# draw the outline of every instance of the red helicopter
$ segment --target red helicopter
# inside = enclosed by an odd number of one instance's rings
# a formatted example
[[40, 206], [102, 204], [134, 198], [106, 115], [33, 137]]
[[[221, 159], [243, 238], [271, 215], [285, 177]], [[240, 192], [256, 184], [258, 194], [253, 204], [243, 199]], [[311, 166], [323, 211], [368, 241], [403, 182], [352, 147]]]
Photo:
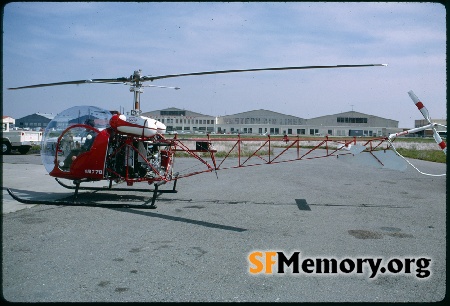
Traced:
[[[60, 113], [46, 126], [41, 145], [41, 157], [46, 170], [65, 188], [74, 189], [73, 201], [60, 200], [46, 201], [20, 198], [7, 188], [9, 194], [17, 201], [29, 204], [92, 206], [101, 207], [156, 208], [155, 202], [160, 193], [176, 193], [176, 180], [207, 172], [215, 172], [219, 170], [334, 156], [343, 158], [366, 152], [380, 167], [388, 167], [400, 170], [406, 168], [406, 161], [396, 151], [392, 143], [395, 137], [432, 128], [436, 141], [445, 153], [447, 148], [435, 128], [438, 124], [432, 123], [426, 109], [412, 91], [408, 93], [429, 123], [427, 126], [384, 137], [374, 138], [357, 143], [356, 138], [308, 137], [307, 142], [315, 141], [315, 145], [300, 155], [301, 142], [306, 140], [299, 137], [273, 136], [248, 138], [244, 137], [212, 137], [208, 134], [206, 138], [190, 138], [182, 139], [175, 135], [171, 138], [165, 136], [166, 127], [163, 123], [151, 118], [143, 116], [140, 107], [140, 96], [143, 87], [165, 87], [163, 86], [144, 85], [144, 82], [177, 77], [245, 72], [363, 67], [378, 66], [387, 66], [383, 64], [368, 64], [362, 65], [313, 66], [283, 67], [212, 71], [154, 76], [141, 76], [141, 70], [134, 71], [131, 76], [111, 79], [96, 79], [51, 83], [9, 88], [11, 90], [61, 85], [97, 83], [120, 84], [128, 84], [134, 96], [133, 103], [134, 108], [129, 116], [92, 106], [75, 106]], [[78, 190], [108, 190], [147, 191], [153, 193], [150, 205], [84, 203], [77, 201]], [[175, 172], [174, 167], [175, 156], [182, 153], [196, 161], [197, 169]], [[83, 183], [104, 180], [109, 182], [109, 187], [93, 187], [79, 186]], [[215, 146], [228, 143], [224, 156], [217, 158]], [[155, 185], [153, 189], [134, 189], [130, 186], [140, 182]], [[161, 190], [157, 187], [173, 181], [173, 189]], [[63, 183], [60, 179], [73, 180], [73, 186]], [[127, 183], [128, 188], [116, 188], [116, 184]]]

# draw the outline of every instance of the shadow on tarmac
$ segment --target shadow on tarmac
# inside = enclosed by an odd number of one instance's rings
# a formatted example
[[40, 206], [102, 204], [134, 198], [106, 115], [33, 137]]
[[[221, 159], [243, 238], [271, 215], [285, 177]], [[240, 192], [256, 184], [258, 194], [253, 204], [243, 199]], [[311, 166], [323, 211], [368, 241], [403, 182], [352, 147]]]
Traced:
[[115, 208], [110, 208], [108, 209], [125, 212], [151, 217], [159, 218], [167, 220], [182, 222], [197, 225], [213, 228], [221, 229], [230, 231], [241, 232], [247, 231], [247, 229], [236, 227], [224, 225], [208, 222], [196, 220], [180, 217], [178, 217], [151, 212], [131, 209]]

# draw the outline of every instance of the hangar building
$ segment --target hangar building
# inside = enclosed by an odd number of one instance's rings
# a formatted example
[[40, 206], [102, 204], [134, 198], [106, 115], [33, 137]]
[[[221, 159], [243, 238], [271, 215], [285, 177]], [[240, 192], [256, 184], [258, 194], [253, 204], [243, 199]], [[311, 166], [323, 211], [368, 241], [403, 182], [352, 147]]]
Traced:
[[[429, 123], [425, 119], [421, 119], [419, 120], [415, 120], [414, 123], [414, 127], [417, 128], [428, 125]], [[433, 130], [430, 128], [423, 131], [417, 133], [416, 135], [423, 136], [433, 136]], [[440, 126], [436, 126], [435, 128], [441, 136], [445, 136], [446, 138], [447, 133], [447, 129], [444, 127]], [[432, 122], [446, 126], [447, 126], [447, 120], [445, 119], [432, 119]]]
[[287, 134], [302, 134], [302, 129], [304, 129], [305, 119], [289, 115], [279, 113], [267, 110], [260, 109], [226, 116], [217, 117], [217, 133], [230, 133], [253, 134], [268, 134], [272, 135]]
[[22, 129], [26, 129], [35, 130], [45, 129], [48, 124], [55, 116], [56, 115], [44, 113], [36, 113], [17, 119], [16, 118], [15, 127]]
[[398, 121], [353, 111], [307, 119], [266, 110], [261, 109], [229, 115], [216, 117], [193, 112], [176, 108], [168, 108], [166, 109], [142, 113], [142, 115], [158, 120], [165, 124], [168, 132], [176, 131], [180, 133], [203, 133], [238, 134], [305, 135], [358, 136], [386, 136], [392, 133], [403, 131], [398, 126]]
[[188, 110], [184, 110], [176, 108], [166, 108], [168, 109], [159, 110], [148, 112], [142, 113], [142, 115], [151, 118], [155, 119], [165, 124], [167, 128], [167, 132], [178, 131], [176, 132], [191, 133], [209, 133], [216, 132], [216, 117], [202, 114], [194, 112]]
[[307, 120], [307, 125], [310, 126], [310, 135], [312, 129], [317, 130], [319, 134], [325, 135], [342, 136], [388, 136], [388, 134], [401, 131], [398, 127], [398, 121], [353, 111], [346, 112], [337, 114], [318, 117]]

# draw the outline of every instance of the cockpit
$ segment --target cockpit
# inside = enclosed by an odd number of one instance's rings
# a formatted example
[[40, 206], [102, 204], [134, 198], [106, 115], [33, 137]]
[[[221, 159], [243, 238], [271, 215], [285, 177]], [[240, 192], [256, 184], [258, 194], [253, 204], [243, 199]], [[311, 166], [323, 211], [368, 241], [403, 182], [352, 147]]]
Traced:
[[112, 116], [110, 111], [93, 106], [76, 106], [59, 113], [48, 125], [44, 133], [41, 146], [41, 155], [42, 161], [46, 169], [49, 173], [57, 167], [60, 171], [69, 172], [72, 164], [79, 155], [92, 149], [92, 144], [99, 133], [103, 130], [109, 127], [109, 121]]

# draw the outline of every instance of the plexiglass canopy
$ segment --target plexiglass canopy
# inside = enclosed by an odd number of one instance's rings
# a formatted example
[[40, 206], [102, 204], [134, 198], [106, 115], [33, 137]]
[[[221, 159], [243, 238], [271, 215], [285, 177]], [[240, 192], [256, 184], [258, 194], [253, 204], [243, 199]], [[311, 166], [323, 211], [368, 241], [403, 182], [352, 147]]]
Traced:
[[[53, 170], [55, 165], [56, 151], [58, 144], [58, 140], [62, 134], [61, 141], [68, 135], [70, 129], [70, 137], [73, 137], [74, 143], [78, 140], [81, 145], [84, 141], [83, 134], [86, 129], [82, 126], [75, 127], [77, 125], [94, 124], [94, 127], [100, 131], [109, 127], [109, 121], [112, 116], [110, 111], [93, 106], [75, 106], [60, 113], [48, 124], [44, 132], [41, 145], [41, 154], [42, 162], [46, 169], [49, 173]], [[58, 155], [62, 157], [68, 152], [64, 152], [65, 148], [61, 143], [58, 148]]]

